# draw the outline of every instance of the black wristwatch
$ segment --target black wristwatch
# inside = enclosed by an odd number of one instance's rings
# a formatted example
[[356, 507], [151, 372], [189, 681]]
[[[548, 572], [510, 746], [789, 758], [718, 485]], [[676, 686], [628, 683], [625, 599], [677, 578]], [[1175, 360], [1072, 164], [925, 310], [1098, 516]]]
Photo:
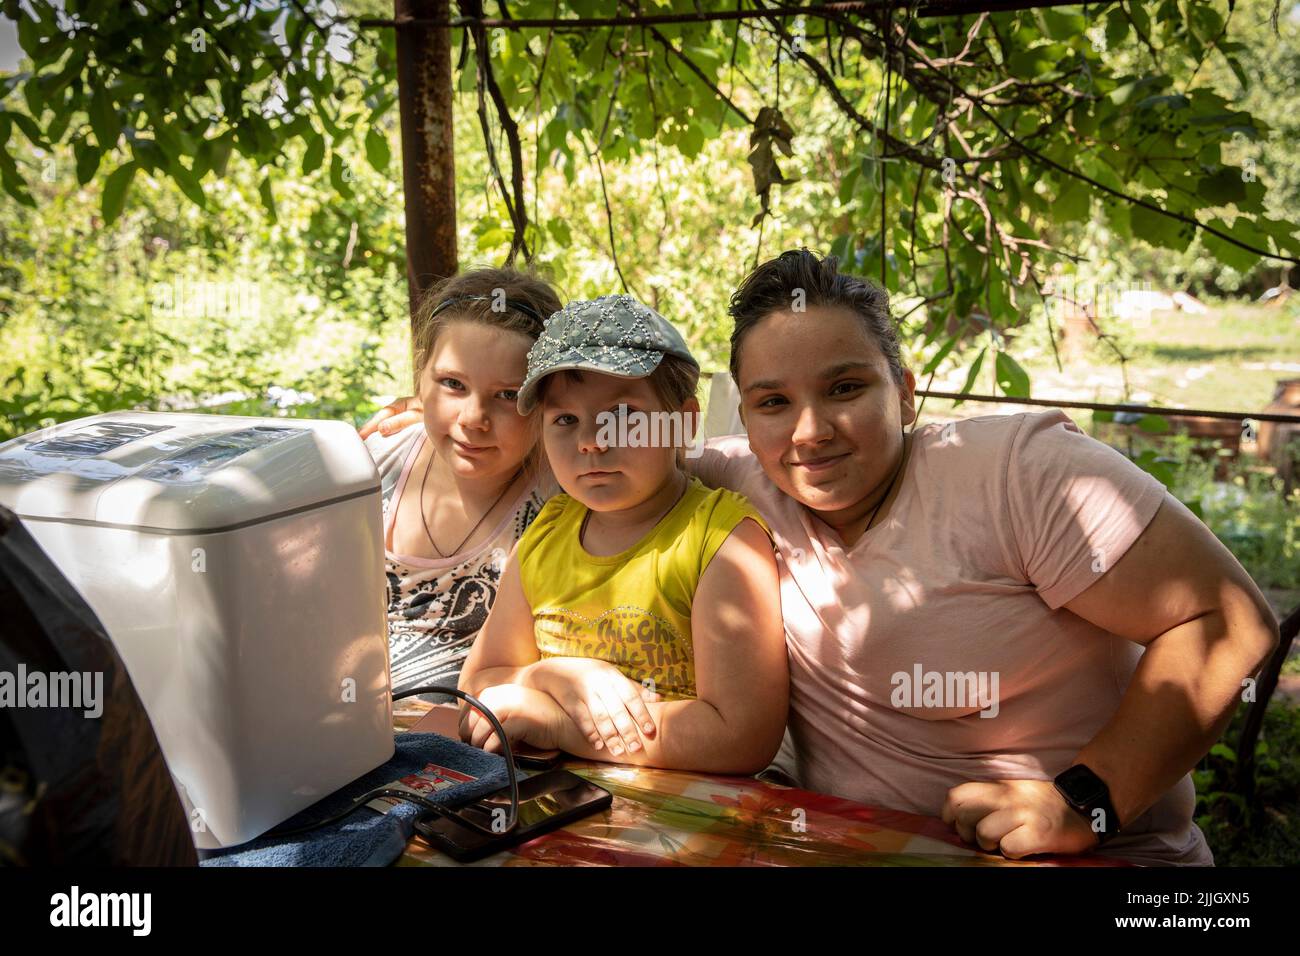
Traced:
[[1075, 764], [1055, 777], [1054, 784], [1057, 790], [1074, 810], [1084, 816], [1102, 844], [1120, 832], [1120, 822], [1112, 804], [1106, 783], [1084, 764]]

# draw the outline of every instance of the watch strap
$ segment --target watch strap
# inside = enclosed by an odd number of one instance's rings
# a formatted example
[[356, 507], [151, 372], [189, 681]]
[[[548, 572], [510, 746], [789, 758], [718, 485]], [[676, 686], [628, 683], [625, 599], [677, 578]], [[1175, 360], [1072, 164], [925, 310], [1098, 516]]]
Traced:
[[[1054, 786], [1070, 806], [1083, 817], [1098, 836], [1098, 846], [1103, 845], [1121, 831], [1120, 822], [1110, 797], [1109, 790], [1105, 782], [1084, 764], [1075, 764], [1054, 778]], [[1092, 797], [1086, 800], [1080, 800], [1073, 796], [1062, 782], [1062, 778], [1071, 773], [1078, 774], [1081, 769], [1091, 778], [1095, 788]]]

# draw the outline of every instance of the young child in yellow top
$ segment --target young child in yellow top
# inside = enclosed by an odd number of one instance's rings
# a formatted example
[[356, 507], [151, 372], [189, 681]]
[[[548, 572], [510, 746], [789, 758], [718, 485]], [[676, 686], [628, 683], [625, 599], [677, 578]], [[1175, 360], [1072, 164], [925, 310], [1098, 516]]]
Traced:
[[[540, 403], [543, 447], [563, 492], [548, 502], [511, 554], [491, 613], [461, 673], [460, 687], [493, 709], [511, 741], [564, 750], [581, 757], [700, 771], [753, 774], [767, 765], [780, 746], [787, 714], [788, 680], [777, 571], [769, 531], [746, 499], [734, 492], [708, 489], [680, 467], [700, 409], [695, 394], [700, 368], [668, 320], [628, 295], [572, 303], [552, 317], [528, 357], [528, 371], [517, 402], [523, 415]], [[492, 727], [473, 710], [462, 708], [461, 734], [475, 746], [499, 749]]]

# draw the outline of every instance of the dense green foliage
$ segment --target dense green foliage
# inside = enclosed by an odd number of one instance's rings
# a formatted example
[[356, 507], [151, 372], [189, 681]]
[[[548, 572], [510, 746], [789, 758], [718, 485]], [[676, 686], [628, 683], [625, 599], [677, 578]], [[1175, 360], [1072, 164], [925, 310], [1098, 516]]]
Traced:
[[1205, 834], [1218, 866], [1294, 866], [1300, 857], [1300, 707], [1293, 700], [1275, 699], [1266, 712], [1260, 741], [1256, 749], [1256, 801], [1245, 800], [1235, 787], [1238, 756], [1234, 748], [1247, 710], [1241, 708], [1223, 736], [1193, 774], [1198, 793], [1196, 821]]
[[[728, 219], [763, 221], [795, 180], [811, 183], [818, 216], [796, 231], [798, 240], [833, 249], [897, 293], [902, 313], [940, 361], [965, 341], [988, 335], [972, 354], [970, 383], [985, 365], [1001, 392], [1024, 395], [1031, 386], [1004, 333], [1031, 319], [1042, 292], [1062, 286], [1056, 268], [1070, 263], [1086, 223], [1104, 230], [1106, 243], [1185, 250], [1196, 237], [1220, 264], [1244, 273], [1266, 256], [1300, 256], [1294, 225], [1267, 206], [1263, 178], [1231, 159], [1235, 144], [1257, 142], [1268, 134], [1263, 120], [1211, 83], [1216, 70], [1247, 87], [1268, 39], [1253, 23], [1250, 45], [1234, 38], [1234, 10], [1226, 3], [1138, 0], [975, 16], [915, 19], [882, 3], [877, 12], [598, 28], [456, 29], [457, 85], [475, 96], [490, 143], [491, 199], [473, 225], [477, 251], [558, 261], [571, 245], [576, 220], [542, 208], [543, 170], [556, 170], [571, 185], [589, 164], [605, 179], [606, 166], [665, 153], [693, 162], [721, 140], [729, 163], [751, 176], [746, 199], [732, 192]], [[256, 168], [256, 193], [273, 219], [284, 185], [323, 168], [341, 203], [356, 201], [354, 155], [386, 171], [393, 155], [388, 126], [395, 90], [393, 30], [361, 27], [355, 14], [387, 12], [377, 4], [357, 4], [341, 15], [304, 2], [147, 4], [86, 0], [64, 4], [8, 1], [30, 68], [2, 80], [0, 176], [11, 198], [31, 205], [31, 175], [65, 151], [79, 183], [96, 182], [105, 223], [115, 221], [141, 173], [168, 179], [189, 199], [208, 209], [236, 154]], [[592, 0], [518, 0], [495, 11], [513, 19], [610, 15], [610, 5]], [[656, 261], [637, 276], [625, 247], [651, 238], [610, 222], [611, 253], [621, 284], [636, 290], [658, 271]], [[626, 0], [619, 14], [732, 9], [732, 4]], [[732, 256], [718, 282], [734, 286], [747, 260]], [[678, 286], [668, 296], [686, 306], [692, 290]]]

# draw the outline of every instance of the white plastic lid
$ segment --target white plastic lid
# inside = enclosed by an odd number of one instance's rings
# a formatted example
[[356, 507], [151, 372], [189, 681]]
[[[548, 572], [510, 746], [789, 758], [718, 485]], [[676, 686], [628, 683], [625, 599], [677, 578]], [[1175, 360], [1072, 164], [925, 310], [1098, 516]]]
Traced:
[[379, 480], [372, 459], [353, 427], [341, 422], [161, 412], [114, 412], [68, 422], [0, 444], [0, 501], [24, 519], [58, 520], [150, 530], [194, 533], [223, 530], [378, 490]]

